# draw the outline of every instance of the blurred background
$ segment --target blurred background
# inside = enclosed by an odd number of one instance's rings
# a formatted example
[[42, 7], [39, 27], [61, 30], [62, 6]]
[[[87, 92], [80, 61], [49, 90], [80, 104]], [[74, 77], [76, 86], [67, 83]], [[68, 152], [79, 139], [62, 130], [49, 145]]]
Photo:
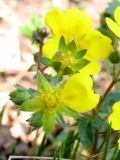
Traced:
[[[45, 13], [54, 7], [58, 7], [63, 10], [72, 7], [76, 7], [81, 9], [87, 12], [91, 16], [93, 20], [93, 24], [94, 28], [98, 28], [100, 25], [100, 16], [111, 1], [112, 0], [0, 0], [0, 160], [6, 160], [10, 154], [23, 155], [36, 155], [34, 154], [40, 145], [43, 137], [44, 133], [42, 128], [36, 131], [32, 131], [32, 128], [28, 126], [27, 122], [25, 120], [29, 118], [29, 114], [27, 113], [20, 112], [16, 107], [9, 99], [9, 93], [14, 89], [14, 85], [19, 83], [21, 85], [28, 88], [36, 88], [36, 84], [33, 78], [34, 72], [27, 72], [28, 68], [34, 63], [33, 57], [33, 53], [36, 53], [36, 48], [33, 46], [31, 41], [23, 35], [20, 31], [20, 26], [26, 24], [30, 24], [30, 17], [35, 14], [39, 15], [41, 21], [44, 25], [44, 19]], [[105, 88], [108, 82], [103, 80], [107, 79], [104, 69], [99, 76], [95, 76], [95, 80], [102, 83], [102, 79]], [[43, 153], [43, 155], [47, 156], [51, 155], [53, 148], [48, 140], [48, 143], [46, 149]], [[60, 129], [58, 125], [53, 132], [56, 134], [58, 133]], [[71, 119], [66, 118], [67, 123], [71, 123]], [[98, 90], [102, 93], [102, 91], [98, 86]], [[54, 137], [50, 137], [50, 141], [52, 141]]]

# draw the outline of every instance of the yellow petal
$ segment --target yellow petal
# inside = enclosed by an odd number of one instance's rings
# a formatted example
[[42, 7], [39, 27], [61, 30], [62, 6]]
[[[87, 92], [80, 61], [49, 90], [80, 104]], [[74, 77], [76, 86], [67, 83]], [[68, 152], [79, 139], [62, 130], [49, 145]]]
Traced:
[[72, 37], [76, 39], [81, 37], [87, 33], [88, 32], [92, 30], [92, 21], [90, 16], [89, 16], [84, 12], [78, 9], [72, 9], [74, 8], [66, 10], [65, 14], [67, 26], [68, 26], [67, 32], [67, 36], [70, 37], [71, 40]]
[[120, 26], [115, 22], [111, 19], [107, 17], [106, 20], [106, 22], [108, 26], [114, 34], [116, 34], [120, 39]]
[[76, 40], [84, 35], [88, 32], [92, 30], [92, 22], [90, 16], [89, 16], [85, 13], [84, 12], [79, 10], [80, 9], [69, 9], [64, 12], [60, 11], [60, 9], [56, 8], [54, 8], [54, 9], [47, 13], [45, 17], [45, 21], [48, 26], [49, 26], [52, 31], [53, 34], [59, 38], [62, 36], [64, 36], [66, 41], [69, 42], [74, 39]]
[[112, 46], [111, 43], [112, 43], [111, 39], [106, 36], [105, 36], [101, 33], [98, 31], [93, 31], [91, 32], [90, 32], [84, 36], [79, 45], [80, 45], [81, 48], [87, 49], [87, 51], [86, 56], [87, 56], [93, 59], [100, 60], [107, 58], [110, 54], [112, 50]]
[[53, 9], [46, 14], [45, 18], [45, 22], [50, 28], [53, 34], [57, 36], [59, 38], [63, 35], [65, 34], [66, 30], [66, 22], [65, 17], [62, 11], [59, 10], [61, 9], [55, 8]]
[[120, 113], [114, 112], [110, 114], [108, 118], [109, 123], [111, 123], [111, 127], [115, 130], [120, 130]]
[[118, 140], [118, 147], [120, 151], [120, 137]]
[[117, 102], [113, 104], [112, 108], [113, 112], [115, 112], [120, 113], [120, 102]]
[[94, 108], [95, 108], [99, 101], [99, 95], [94, 93], [93, 89], [92, 91], [93, 82], [91, 77], [86, 74], [82, 73], [77, 73], [69, 78], [65, 84], [65, 85], [61, 93], [61, 97], [63, 101], [65, 104], [66, 105], [73, 110], [79, 112], [85, 112], [89, 111]]
[[43, 55], [51, 59], [53, 56], [58, 50], [59, 44], [59, 40], [56, 39], [56, 38], [52, 38], [47, 40], [46, 41], [43, 47]]
[[91, 61], [91, 63], [90, 63], [79, 71], [90, 75], [91, 75], [99, 73], [101, 69], [101, 66], [99, 62], [95, 61]]
[[115, 20], [118, 24], [119, 26], [120, 24], [120, 6], [119, 6], [115, 9], [114, 16]]

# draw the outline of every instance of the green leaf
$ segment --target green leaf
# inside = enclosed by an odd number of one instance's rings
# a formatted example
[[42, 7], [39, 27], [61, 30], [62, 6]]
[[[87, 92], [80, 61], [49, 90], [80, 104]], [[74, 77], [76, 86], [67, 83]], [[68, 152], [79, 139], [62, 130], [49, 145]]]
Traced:
[[39, 53], [40, 52], [37, 52], [33, 54], [34, 58], [34, 61], [37, 62], [38, 61]]
[[109, 57], [109, 60], [112, 62], [110, 63], [116, 64], [120, 63], [120, 56], [118, 52], [119, 51], [114, 51], [116, 52], [112, 52]]
[[27, 89], [22, 86], [18, 84], [16, 84], [15, 87], [17, 90], [22, 91], [27, 91], [25, 90]]
[[12, 156], [16, 155], [16, 150], [17, 142], [15, 141], [11, 147], [10, 155], [14, 155]]
[[106, 139], [105, 148], [103, 155], [103, 160], [106, 160], [107, 159], [107, 155], [109, 144], [111, 132], [111, 126], [109, 126], [109, 130], [108, 128]]
[[20, 27], [20, 30], [26, 37], [31, 38], [32, 38], [33, 30], [32, 28], [26, 25], [24, 25]]
[[41, 57], [41, 62], [42, 64], [47, 66], [51, 66], [52, 63], [50, 59], [46, 57]]
[[32, 98], [26, 101], [21, 105], [20, 109], [23, 111], [31, 112], [35, 112], [40, 111], [42, 107], [42, 103], [39, 96]]
[[60, 39], [59, 44], [59, 50], [63, 52], [66, 50], [66, 43], [64, 38], [63, 35]]
[[63, 77], [63, 72], [61, 71], [59, 72], [58, 73], [58, 80], [61, 81], [62, 81]]
[[71, 150], [73, 149], [72, 146], [73, 148], [74, 136], [74, 131], [69, 131], [65, 140], [66, 141], [63, 141], [60, 147], [60, 152], [62, 153], [60, 153], [62, 158], [70, 158], [71, 154]]
[[85, 49], [78, 51], [75, 55], [76, 60], [77, 59], [81, 59], [80, 58], [84, 57], [87, 51], [87, 49]]
[[61, 115], [72, 117], [76, 119], [80, 117], [78, 113], [70, 109], [66, 106], [62, 105], [64, 106], [61, 106], [61, 110], [59, 111], [63, 114]]
[[40, 71], [38, 71], [37, 76], [37, 83], [38, 89], [40, 93], [43, 92], [51, 90], [52, 88], [50, 84], [45, 78]]
[[77, 51], [77, 47], [76, 44], [74, 40], [71, 41], [71, 42], [67, 44], [67, 49], [71, 51], [73, 54]]
[[46, 148], [46, 139], [47, 141], [45, 134], [43, 138], [42, 137], [42, 141], [40, 145], [40, 147], [39, 145], [37, 151], [36, 156], [41, 156], [43, 152]]
[[42, 125], [42, 120], [43, 112], [39, 111], [40, 112], [37, 112], [31, 115], [33, 116], [31, 118], [27, 120], [31, 126], [35, 127], [38, 128], [36, 127], [41, 127]]
[[53, 128], [55, 123], [56, 115], [53, 113], [54, 114], [48, 113], [47, 112], [43, 114], [43, 120], [42, 121], [43, 125], [46, 135], [47, 135], [51, 132]]
[[73, 73], [74, 72], [70, 69], [72, 68], [66, 67], [65, 67], [63, 71], [63, 75], [68, 75]]
[[6, 108], [6, 106], [3, 106], [2, 110], [0, 112], [0, 129], [2, 125], [2, 121], [4, 114], [4, 112]]
[[61, 68], [62, 65], [61, 62], [54, 61], [53, 60], [52, 65], [56, 72], [59, 72]]
[[[117, 144], [113, 154], [111, 158], [113, 160], [119, 160], [120, 158], [120, 152], [118, 148], [118, 146]], [[119, 159], [117, 159], [118, 156]], [[118, 155], [119, 152], [119, 157]]]
[[92, 126], [99, 130], [103, 128], [103, 123], [102, 119], [98, 116], [92, 121]]
[[56, 120], [62, 127], [65, 127], [65, 124], [64, 119], [62, 115], [63, 114], [57, 113]]
[[59, 79], [57, 75], [53, 77], [50, 83], [53, 87], [54, 86], [58, 83], [59, 83]]
[[120, 100], [120, 92], [113, 92], [109, 93], [107, 97], [106, 97], [99, 110], [99, 114], [101, 118], [105, 118], [107, 116], [109, 116], [107, 115], [111, 112], [111, 108], [114, 103]]
[[113, 16], [114, 11], [116, 7], [120, 5], [120, 1], [119, 0], [116, 0], [112, 1], [110, 4], [109, 2], [109, 6], [106, 8], [105, 13], [108, 15]]
[[34, 15], [31, 17], [31, 21], [35, 28], [37, 29], [38, 28], [42, 28], [43, 26], [42, 21], [40, 19], [39, 15]]
[[37, 69], [36, 64], [32, 64], [34, 65], [31, 65], [28, 69], [29, 72], [36, 71]]
[[81, 141], [85, 147], [89, 147], [93, 145], [94, 143], [94, 130], [92, 124], [89, 120], [85, 118], [81, 118], [80, 120], [79, 127], [79, 134]]
[[60, 57], [63, 52], [59, 51], [58, 51], [54, 54], [53, 59], [55, 59], [55, 60], [59, 57]]
[[16, 89], [17, 87], [18, 89], [10, 93], [10, 95], [9, 95], [11, 100], [15, 103], [15, 104], [20, 105], [24, 102], [29, 99], [30, 96], [27, 90], [27, 89], [24, 88], [24, 87], [17, 85]]
[[59, 135], [58, 134], [56, 140], [61, 142], [65, 141], [68, 135], [68, 132], [70, 131], [66, 131], [65, 130], [61, 131]]
[[29, 87], [28, 91], [31, 97], [40, 96], [40, 92], [34, 89], [30, 88]]
[[[114, 160], [120, 160], [120, 151], [118, 151], [116, 158]], [[113, 159], [112, 159], [113, 160]]]
[[78, 63], [74, 65], [73, 69], [77, 71], [81, 69], [90, 63], [90, 61], [86, 59], [82, 58], [80, 59], [79, 59]]

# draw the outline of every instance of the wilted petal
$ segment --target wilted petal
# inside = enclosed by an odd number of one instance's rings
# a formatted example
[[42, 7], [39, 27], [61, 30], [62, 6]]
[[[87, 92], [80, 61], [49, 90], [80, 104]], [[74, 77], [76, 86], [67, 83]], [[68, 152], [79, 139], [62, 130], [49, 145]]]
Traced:
[[61, 97], [64, 103], [70, 108], [75, 111], [80, 112], [85, 112], [89, 111], [94, 108], [95, 108], [99, 101], [99, 95], [94, 93], [94, 91], [92, 89], [93, 83], [92, 78], [88, 75], [83, 73], [79, 73], [70, 77], [65, 84], [65, 85], [61, 93]]

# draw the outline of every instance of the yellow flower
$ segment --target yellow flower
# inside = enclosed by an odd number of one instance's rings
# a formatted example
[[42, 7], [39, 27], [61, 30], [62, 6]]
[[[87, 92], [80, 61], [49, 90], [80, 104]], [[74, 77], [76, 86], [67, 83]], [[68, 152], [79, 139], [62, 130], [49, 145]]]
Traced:
[[[59, 86], [60, 87], [55, 87], [51, 86], [43, 76], [41, 73], [38, 73], [38, 89], [40, 93], [40, 95], [30, 99], [24, 102], [21, 106], [21, 110], [31, 112], [38, 112], [42, 113], [42, 122], [45, 129], [48, 130], [47, 132], [48, 132], [53, 128], [49, 128], [50, 126], [52, 127], [55, 122], [56, 118], [59, 113], [62, 115], [69, 115], [72, 111], [75, 115], [75, 112], [87, 112], [95, 108], [99, 101], [99, 95], [95, 93], [94, 92], [92, 88], [93, 87], [93, 83], [92, 79], [88, 74], [80, 73], [75, 74], [72, 76], [67, 80], [62, 88]], [[46, 129], [47, 125], [49, 129]]]
[[80, 70], [92, 74], [96, 73], [100, 71], [100, 65], [97, 61], [97, 60], [101, 60], [108, 57], [110, 53], [112, 50], [111, 39], [108, 38], [98, 31], [92, 29], [92, 23], [91, 19], [87, 14], [80, 10], [76, 9], [69, 9], [64, 12], [63, 12], [56, 8], [54, 8], [54, 9], [47, 13], [45, 17], [45, 21], [51, 30], [52, 33], [51, 38], [47, 39], [43, 47], [43, 54], [49, 58], [52, 58], [57, 51], [58, 51], [59, 41], [62, 36], [64, 37], [66, 42], [68, 43], [74, 40], [77, 46], [77, 50], [87, 49], [87, 51], [84, 58], [85, 58], [91, 61], [91, 63], [84, 67], [84, 68]]
[[27, 101], [22, 104], [22, 109], [25, 110], [26, 110], [26, 105], [29, 112], [30, 110], [31, 112], [41, 110], [41, 109], [45, 111], [46, 112], [51, 112], [49, 113], [56, 111], [60, 109], [60, 106], [64, 105], [77, 112], [87, 112], [89, 111], [96, 106], [99, 100], [99, 95], [94, 93], [93, 88], [92, 90], [93, 85], [93, 81], [91, 77], [87, 74], [82, 73], [78, 73], [70, 77], [66, 82], [63, 88], [61, 89], [58, 87], [52, 87], [46, 80], [42, 75], [40, 72], [38, 75], [38, 86], [39, 84], [41, 85], [37, 87], [40, 93], [40, 96], [37, 96]]
[[[108, 17], [106, 18], [106, 22], [108, 26], [111, 29], [112, 32], [117, 35], [120, 38], [120, 6], [119, 6], [115, 9], [115, 11], [114, 11], [114, 19], [115, 19], [115, 21], [112, 20], [111, 18], [109, 18]], [[117, 21], [115, 22], [115, 21]]]
[[111, 127], [115, 130], [120, 130], [120, 102], [117, 102], [113, 104], [112, 110], [113, 112], [109, 115], [108, 120], [110, 124], [111, 122]]

